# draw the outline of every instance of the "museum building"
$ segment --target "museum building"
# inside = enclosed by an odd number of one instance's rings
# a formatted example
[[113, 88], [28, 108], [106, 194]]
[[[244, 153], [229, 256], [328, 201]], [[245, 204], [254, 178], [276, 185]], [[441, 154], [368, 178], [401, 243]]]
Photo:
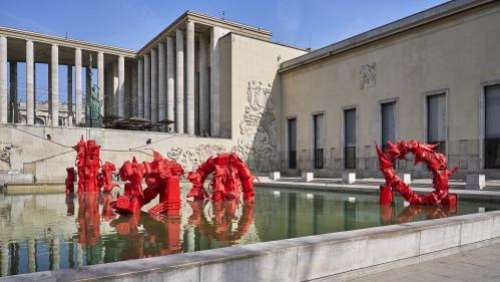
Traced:
[[[256, 172], [282, 171], [292, 175], [311, 170], [322, 176], [337, 176], [345, 171], [356, 170], [362, 177], [379, 176], [374, 145], [397, 139], [417, 139], [439, 144], [439, 150], [447, 155], [451, 165], [460, 167], [459, 174], [482, 171], [489, 177], [500, 177], [500, 4], [498, 0], [454, 0], [325, 47], [312, 51], [274, 42], [267, 30], [190, 11], [186, 12], [138, 51], [4, 27], [0, 30], [0, 171], [13, 171], [34, 176], [37, 181], [60, 181], [65, 175], [64, 167], [74, 164], [74, 152], [71, 148], [81, 136], [94, 139], [102, 146], [102, 158], [118, 163], [136, 156], [141, 159], [150, 158], [153, 149], [180, 161], [188, 171], [214, 153], [231, 150], [240, 153]], [[426, 171], [402, 161], [398, 168], [423, 176]], [[47, 68], [48, 78], [37, 78], [37, 68]], [[39, 79], [46, 79], [49, 88], [41, 89], [36, 86]], [[18, 80], [18, 72], [25, 70], [25, 81]], [[60, 94], [61, 84], [69, 90]]]

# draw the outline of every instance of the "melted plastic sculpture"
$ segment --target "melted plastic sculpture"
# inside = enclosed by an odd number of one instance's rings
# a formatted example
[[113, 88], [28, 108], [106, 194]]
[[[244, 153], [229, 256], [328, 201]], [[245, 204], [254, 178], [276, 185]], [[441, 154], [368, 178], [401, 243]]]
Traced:
[[76, 164], [78, 172], [78, 192], [99, 192], [98, 179], [98, 173], [100, 166], [100, 146], [96, 144], [94, 140], [85, 141], [82, 136], [81, 140], [73, 148], [77, 151]]
[[116, 170], [116, 166], [113, 163], [106, 161], [101, 168], [101, 172], [98, 177], [99, 187], [102, 187], [102, 192], [108, 193], [112, 191], [113, 188], [118, 187], [119, 187], [113, 180], [113, 174]]
[[203, 184], [209, 174], [214, 173], [211, 184], [212, 190], [212, 201], [221, 201], [225, 199], [239, 199], [243, 191], [243, 197], [245, 201], [254, 199], [254, 192], [253, 183], [254, 177], [250, 171], [246, 163], [240, 159], [238, 155], [234, 153], [223, 153], [215, 157], [211, 157], [204, 163], [200, 165], [196, 171], [188, 173], [188, 180], [193, 184], [192, 188], [187, 197], [191, 197], [195, 200], [202, 200], [208, 197], [208, 192], [204, 189]]
[[[159, 203], [149, 210], [149, 214], [158, 215], [161, 213], [165, 213], [170, 216], [174, 216], [179, 214], [180, 206], [180, 178], [184, 173], [182, 168], [176, 161], [166, 159], [159, 152], [154, 152], [154, 157], [152, 162], [138, 163], [134, 157], [132, 161], [126, 161], [120, 169], [120, 176], [123, 181], [128, 181], [125, 185], [125, 194], [119, 197], [113, 205], [116, 210], [123, 213], [136, 213], [140, 211], [141, 207], [149, 202], [159, 195]], [[147, 185], [146, 189], [142, 190], [142, 182], [144, 178]]]
[[[386, 180], [385, 184], [380, 187], [380, 205], [390, 205], [393, 201], [393, 192], [394, 190], [400, 193], [402, 197], [412, 205], [437, 205], [441, 204], [451, 206], [456, 206], [457, 198], [455, 194], [449, 194], [449, 186], [448, 182], [449, 178], [457, 169], [448, 170], [446, 158], [444, 155], [435, 151], [436, 145], [425, 144], [415, 140], [401, 141], [394, 144], [389, 141], [385, 150], [381, 150], [378, 145], [376, 147], [380, 168]], [[405, 183], [395, 172], [394, 163], [397, 160], [405, 160], [406, 155], [410, 153], [414, 154], [415, 158], [415, 165], [424, 162], [433, 175], [433, 183], [434, 191], [424, 196], [418, 194], [414, 192], [409, 185]]]

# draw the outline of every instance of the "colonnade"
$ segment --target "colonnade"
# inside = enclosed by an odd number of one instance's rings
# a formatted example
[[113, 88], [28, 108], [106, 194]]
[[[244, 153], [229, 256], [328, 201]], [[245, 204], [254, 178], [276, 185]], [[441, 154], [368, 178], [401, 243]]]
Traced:
[[[66, 65], [68, 72], [67, 82], [68, 87], [67, 100], [67, 111], [71, 126], [73, 118], [77, 124], [83, 123], [89, 115], [84, 104], [89, 101], [83, 101], [82, 74], [82, 69], [86, 67], [86, 84], [85, 92], [90, 93], [93, 82], [97, 87], [97, 95], [100, 106], [99, 112], [102, 118], [105, 114], [105, 56], [109, 60], [117, 60], [117, 85], [112, 107], [113, 115], [123, 117], [125, 113], [125, 55], [107, 54], [103, 51], [95, 50], [83, 50], [79, 47], [60, 45], [59, 43], [39, 42], [29, 39], [11, 38], [18, 42], [21, 40], [25, 40], [25, 55], [24, 60], [26, 65], [25, 82], [26, 124], [35, 125], [37, 99], [35, 86], [36, 74], [35, 66], [37, 62], [42, 61], [48, 63], [48, 91], [47, 97], [49, 116], [49, 125], [54, 127], [62, 125], [59, 119], [60, 109], [59, 70], [63, 64]], [[19, 108], [9, 109], [9, 100], [17, 101], [17, 63], [19, 59], [10, 61], [10, 70], [7, 70], [8, 62], [8, 42], [10, 38], [0, 34], [0, 124], [4, 124], [9, 122], [18, 123], [17, 118], [10, 118], [8, 113], [13, 111], [17, 113]], [[90, 58], [89, 65], [83, 66], [83, 52], [93, 58], [97, 57], [97, 81], [92, 81], [92, 70], [94, 66]], [[44, 55], [43, 60], [35, 60], [35, 48], [38, 44], [50, 47], [50, 53]], [[62, 65], [60, 60], [60, 48], [65, 48], [65, 57]], [[72, 58], [74, 58], [73, 62], [68, 62], [68, 51], [73, 53]], [[76, 97], [73, 100], [73, 89]], [[18, 103], [12, 103], [15, 108]], [[75, 75], [73, 80], [73, 66]], [[51, 57], [46, 59], [47, 55]]]
[[216, 26], [209, 27], [209, 32], [196, 30], [197, 24], [191, 20], [187, 20], [184, 24], [177, 27], [174, 32], [167, 34], [140, 54], [137, 65], [137, 80], [138, 84], [136, 114], [138, 116], [153, 121], [169, 120], [174, 122], [169, 129], [181, 134], [220, 136], [219, 100], [220, 82], [219, 52], [218, 43], [220, 38], [229, 31]]

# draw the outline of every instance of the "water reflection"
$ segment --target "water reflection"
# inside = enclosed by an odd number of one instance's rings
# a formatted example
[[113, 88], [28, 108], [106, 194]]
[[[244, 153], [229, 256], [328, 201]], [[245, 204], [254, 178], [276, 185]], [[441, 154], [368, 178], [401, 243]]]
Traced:
[[[336, 193], [304, 191], [300, 192], [283, 189], [257, 189], [255, 202], [239, 203], [233, 200], [214, 203], [204, 201], [182, 202], [181, 213], [177, 216], [153, 217], [146, 213], [127, 216], [116, 214], [110, 206], [115, 197], [111, 194], [88, 193], [79, 196], [71, 194], [27, 195], [0, 195], [0, 276], [30, 272], [79, 267], [85, 265], [203, 250], [233, 245], [275, 240], [348, 230], [477, 212], [479, 207], [485, 210], [499, 210], [499, 204], [488, 202], [473, 202], [461, 200], [457, 210], [428, 207], [404, 207], [402, 201], [398, 199], [393, 206], [379, 207], [377, 195], [351, 195]], [[187, 192], [187, 187], [181, 191], [184, 196]]]
[[433, 219], [444, 218], [458, 214], [456, 205], [452, 207], [448, 206], [423, 206], [411, 205], [405, 208], [395, 217], [395, 207], [392, 205], [384, 205], [380, 207], [380, 216], [382, 224], [400, 224], [415, 221], [419, 219]]

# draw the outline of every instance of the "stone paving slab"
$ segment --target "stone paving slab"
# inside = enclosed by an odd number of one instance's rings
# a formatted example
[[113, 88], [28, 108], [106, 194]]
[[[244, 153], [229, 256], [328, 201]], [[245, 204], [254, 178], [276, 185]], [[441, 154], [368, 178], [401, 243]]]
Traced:
[[404, 282], [414, 281], [500, 281], [500, 244], [496, 244], [487, 246], [432, 260], [413, 265], [403, 267], [361, 277], [350, 281], [362, 282], [369, 281], [406, 281]]

